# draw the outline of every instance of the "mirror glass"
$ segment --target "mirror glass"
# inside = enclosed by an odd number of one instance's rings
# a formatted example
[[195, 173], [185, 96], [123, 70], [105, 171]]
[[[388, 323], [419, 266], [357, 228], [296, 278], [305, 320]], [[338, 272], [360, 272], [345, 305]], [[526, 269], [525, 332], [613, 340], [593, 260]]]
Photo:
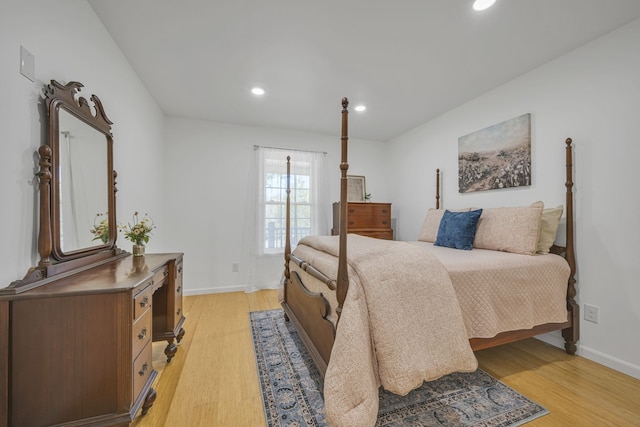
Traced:
[[76, 117], [61, 107], [58, 113], [58, 157], [57, 183], [58, 188], [60, 248], [64, 254], [81, 249], [104, 245], [108, 242], [108, 195], [109, 189], [108, 142], [104, 134]]

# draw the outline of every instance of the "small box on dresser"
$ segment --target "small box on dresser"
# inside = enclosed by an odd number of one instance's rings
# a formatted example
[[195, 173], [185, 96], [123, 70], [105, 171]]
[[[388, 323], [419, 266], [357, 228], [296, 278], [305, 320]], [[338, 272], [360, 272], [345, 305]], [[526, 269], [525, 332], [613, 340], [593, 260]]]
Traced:
[[[392, 240], [394, 236], [391, 226], [391, 203], [357, 202], [349, 202], [347, 208], [347, 232], [376, 238]], [[333, 222], [332, 235], [338, 235], [340, 230], [340, 203], [336, 201], [333, 205]]]

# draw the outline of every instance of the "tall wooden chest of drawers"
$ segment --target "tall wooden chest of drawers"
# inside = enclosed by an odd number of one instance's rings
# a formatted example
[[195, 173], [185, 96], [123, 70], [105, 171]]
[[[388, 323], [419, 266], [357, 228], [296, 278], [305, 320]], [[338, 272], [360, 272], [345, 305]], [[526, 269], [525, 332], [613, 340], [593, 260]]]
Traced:
[[[376, 238], [393, 240], [393, 230], [391, 227], [391, 203], [348, 202], [347, 211], [347, 232]], [[332, 235], [338, 235], [340, 226], [340, 203], [336, 201], [333, 205], [333, 222]]]

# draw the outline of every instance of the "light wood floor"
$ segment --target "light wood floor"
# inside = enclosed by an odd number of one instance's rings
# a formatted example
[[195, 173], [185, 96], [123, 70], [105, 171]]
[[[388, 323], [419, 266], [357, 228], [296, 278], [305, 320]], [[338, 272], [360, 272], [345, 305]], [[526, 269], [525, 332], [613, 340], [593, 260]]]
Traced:
[[[166, 365], [162, 352], [164, 344], [154, 343], [154, 367], [160, 372], [155, 387], [159, 397], [147, 415], [137, 417], [133, 425], [137, 427], [211, 427], [218, 426], [243, 427], [264, 426], [265, 422], [250, 331], [248, 312], [279, 308], [276, 291], [262, 291], [254, 293], [227, 293], [185, 297], [184, 304], [186, 334], [174, 359]], [[526, 427], [561, 426], [640, 426], [640, 381], [607, 368], [578, 356], [567, 356], [564, 351], [534, 339], [476, 352], [482, 369], [549, 410], [550, 414], [529, 423]]]

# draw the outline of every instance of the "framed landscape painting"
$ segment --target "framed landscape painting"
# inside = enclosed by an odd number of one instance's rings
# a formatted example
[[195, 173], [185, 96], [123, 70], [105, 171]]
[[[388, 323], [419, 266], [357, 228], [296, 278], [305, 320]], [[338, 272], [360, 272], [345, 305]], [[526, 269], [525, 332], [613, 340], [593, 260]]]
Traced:
[[459, 138], [458, 143], [458, 169], [459, 193], [527, 186], [531, 186], [531, 114], [527, 113], [515, 118], [494, 125]]

